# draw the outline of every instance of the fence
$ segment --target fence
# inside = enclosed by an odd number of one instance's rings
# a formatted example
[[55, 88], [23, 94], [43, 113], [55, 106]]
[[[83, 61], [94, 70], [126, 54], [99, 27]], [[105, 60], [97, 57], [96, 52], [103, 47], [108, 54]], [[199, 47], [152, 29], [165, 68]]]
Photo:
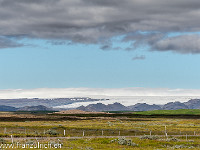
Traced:
[[91, 136], [133, 136], [152, 135], [162, 135], [166, 136], [175, 135], [186, 135], [190, 136], [193, 135], [200, 136], [200, 132], [192, 131], [172, 131], [168, 132], [167, 130], [161, 131], [152, 131], [147, 129], [146, 131], [138, 130], [135, 129], [131, 130], [110, 129], [97, 129], [77, 128], [68, 128], [60, 127], [48, 128], [40, 127], [36, 128], [26, 127], [0, 127], [0, 136], [3, 137], [8, 137], [11, 135], [13, 135], [19, 137], [35, 137], [58, 136], [74, 137]]

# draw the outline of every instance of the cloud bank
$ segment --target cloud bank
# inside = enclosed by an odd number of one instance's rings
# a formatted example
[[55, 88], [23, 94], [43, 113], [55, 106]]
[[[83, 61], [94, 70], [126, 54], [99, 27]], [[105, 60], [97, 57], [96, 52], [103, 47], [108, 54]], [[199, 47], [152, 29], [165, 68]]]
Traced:
[[190, 89], [175, 89], [155, 88], [62, 88], [58, 89], [50, 88], [44, 88], [40, 89], [26, 89], [4, 90], [0, 90], [0, 99], [24, 98], [56, 98], [77, 97], [83, 97], [102, 98], [110, 97], [137, 96], [200, 96], [200, 90]]
[[[180, 53], [200, 53], [199, 39], [200, 39], [198, 35], [184, 36], [179, 36], [172, 38], [166, 37], [167, 34], [173, 32], [198, 32], [200, 29], [199, 25], [200, 23], [199, 17], [200, 17], [200, 0], [176, 0], [170, 1], [162, 0], [108, 0], [31, 0], [0, 0], [0, 35], [8, 39], [6, 40], [0, 38], [0, 48], [8, 47], [23, 46], [17, 43], [11, 43], [7, 40], [11, 37], [38, 38], [48, 40], [66, 40], [74, 43], [95, 44], [101, 44], [103, 45], [109, 41], [114, 37], [123, 35], [128, 37], [131, 33], [134, 40], [133, 43], [141, 44], [145, 40], [152, 50], [163, 51], [174, 51]], [[139, 31], [146, 32], [155, 32], [159, 33], [150, 38], [149, 35], [143, 35], [143, 40], [137, 35], [133, 35]], [[102, 48], [107, 49], [110, 47], [108, 46], [102, 46]]]

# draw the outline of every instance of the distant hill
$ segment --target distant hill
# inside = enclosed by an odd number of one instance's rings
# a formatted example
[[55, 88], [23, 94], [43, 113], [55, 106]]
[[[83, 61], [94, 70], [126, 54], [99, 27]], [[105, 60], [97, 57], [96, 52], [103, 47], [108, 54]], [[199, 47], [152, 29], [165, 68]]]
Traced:
[[156, 105], [155, 104], [151, 105], [144, 103], [138, 103], [134, 105], [128, 106], [127, 107], [119, 103], [116, 103], [107, 105], [100, 103], [95, 104], [91, 104], [87, 106], [81, 106], [77, 108], [77, 109], [85, 111], [97, 111], [95, 112], [104, 111], [143, 111], [160, 110], [171, 110], [188, 109], [200, 109], [200, 99], [192, 99], [194, 100], [189, 100], [189, 101], [184, 103], [178, 102], [170, 102], [162, 106]]
[[108, 110], [119, 111], [125, 111], [129, 109], [123, 105], [119, 103], [115, 103], [113, 104], [108, 104], [107, 107]]
[[96, 103], [98, 104], [89, 104], [89, 105], [85, 107], [86, 106], [81, 106], [77, 108], [77, 109], [85, 111], [105, 111], [106, 107], [107, 106], [101, 103]]
[[[106, 105], [101, 103], [94, 104], [90, 104], [87, 106], [81, 106], [75, 109], [77, 109], [85, 111], [97, 112], [106, 111], [141, 111], [160, 110], [170, 110], [189, 109], [200, 109], [200, 99], [192, 99], [187, 102], [182, 103], [177, 101], [178, 102], [170, 102], [162, 106], [153, 104], [154, 105], [150, 105], [145, 103], [138, 103], [134, 105], [129, 106], [125, 106], [119, 103], [115, 103]], [[34, 101], [34, 105], [30, 105], [32, 104], [30, 102], [29, 105], [18, 107], [13, 107], [9, 105], [4, 105], [0, 105], [0, 111], [52, 111], [52, 109], [51, 107], [46, 105], [42, 105], [39, 103], [39, 105], [35, 105], [37, 100], [38, 102], [41, 100], [39, 99], [31, 99]], [[81, 98], [76, 98], [72, 99], [54, 99], [51, 101], [55, 101], [55, 100], [63, 102], [68, 102], [73, 103], [69, 101], [93, 101], [96, 99], [85, 98], [79, 99]], [[7, 102], [4, 102], [10, 104], [13, 102], [9, 100], [4, 100]], [[47, 103], [51, 100], [49, 99], [45, 99], [45, 102]], [[26, 99], [22, 99], [18, 102], [19, 104], [17, 105], [20, 105], [20, 102], [25, 100]], [[63, 110], [65, 109], [61, 109], [57, 108], [56, 110]], [[0, 104], [1, 104], [1, 100], [0, 99]], [[43, 100], [42, 103], [44, 102]], [[58, 101], [57, 104], [59, 103]]]
[[200, 99], [191, 99], [193, 100], [188, 100], [190, 101], [183, 103], [190, 109], [200, 109]]
[[189, 107], [183, 103], [179, 102], [172, 102], [165, 104], [162, 109], [165, 110], [172, 110], [185, 109], [189, 109]]
[[20, 107], [31, 106], [35, 106], [42, 105], [48, 107], [54, 107], [63, 105], [67, 105], [80, 102], [94, 102], [103, 101], [107, 101], [110, 99], [97, 99], [86, 97], [76, 97], [72, 98], [50, 98], [46, 99], [38, 98], [27, 98], [11, 99], [0, 99], [0, 105], [2, 105], [14, 107], [18, 108]]
[[77, 108], [77, 109], [85, 111], [97, 111], [95, 112], [102, 111], [139, 111], [156, 110], [161, 110], [162, 108], [158, 105], [149, 105], [145, 103], [139, 103], [135, 105], [129, 106], [127, 107], [119, 103], [110, 104], [106, 105], [101, 103], [96, 103], [98, 104], [91, 104], [87, 106], [81, 106]]
[[1, 105], [0, 106], [0, 111], [16, 111], [17, 109], [17, 108], [9, 106]]
[[137, 103], [136, 105], [128, 106], [129, 110], [134, 111], [142, 111], [157, 110], [161, 110], [162, 108], [158, 105], [154, 105], [156, 104], [151, 105], [144, 103]]
[[77, 109], [85, 111], [96, 111], [94, 112], [103, 111], [125, 111], [129, 109], [123, 105], [119, 103], [110, 104], [106, 105], [101, 103], [96, 103], [98, 104], [91, 104], [87, 106], [81, 106], [77, 108]]
[[22, 107], [16, 110], [19, 111], [52, 111], [52, 109], [42, 105], [37, 105], [39, 106], [28, 106]]

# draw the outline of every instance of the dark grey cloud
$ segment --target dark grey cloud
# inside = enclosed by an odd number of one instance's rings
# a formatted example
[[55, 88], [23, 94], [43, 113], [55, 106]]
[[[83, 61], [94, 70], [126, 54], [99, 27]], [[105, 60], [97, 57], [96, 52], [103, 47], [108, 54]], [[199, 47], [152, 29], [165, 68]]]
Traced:
[[160, 41], [155, 42], [153, 46], [151, 47], [155, 50], [164, 51], [169, 51], [169, 50], [178, 52], [179, 53], [191, 53], [193, 54], [200, 53], [200, 35], [182, 35], [180, 36], [172, 37], [159, 40]]
[[175, 51], [175, 52], [184, 54], [189, 53], [195, 54], [200, 53], [200, 35], [196, 34], [188, 34], [176, 36], [167, 37], [164, 33], [149, 33], [145, 34], [139, 33], [133, 33], [135, 34], [128, 35], [122, 40], [125, 41], [134, 41], [134, 42], [130, 48], [135, 49], [141, 46], [142, 45], [149, 45], [151, 51]]
[[23, 46], [25, 45], [15, 42], [15, 41], [5, 37], [0, 37], [0, 48], [6, 48], [19, 47]]
[[[200, 29], [200, 19], [199, 21], [200, 13], [200, 0], [175, 0], [171, 1], [163, 0], [123, 0], [125, 1], [117, 0], [80, 0], [0, 0], [0, 36], [12, 36], [23, 35], [27, 38], [38, 38], [50, 40], [60, 40], [62, 41], [67, 40], [75, 43], [94, 44], [105, 43], [113, 37], [120, 35], [127, 35], [130, 33], [136, 33], [139, 31], [146, 31], [150, 32], [155, 31], [162, 33], [174, 32], [199, 31]], [[164, 47], [157, 43], [159, 45], [155, 46], [158, 50], [162, 50]], [[189, 53], [194, 50], [187, 47], [187, 51], [185, 47], [185, 53]], [[142, 44], [138, 39], [136, 44]], [[164, 51], [167, 47], [165, 45]], [[150, 39], [148, 36], [146, 39]]]
[[122, 41], [125, 42], [130, 41], [134, 41], [133, 45], [132, 43], [132, 48], [136, 48], [140, 46], [140, 45], [147, 44], [152, 46], [153, 45], [158, 41], [166, 36], [165, 35], [164, 33], [150, 32], [152, 33], [145, 33], [135, 32], [137, 33], [128, 34], [128, 35], [124, 37]]
[[112, 48], [111, 45], [102, 45], [100, 48], [103, 50], [108, 50]]
[[105, 50], [122, 50], [122, 48], [120, 47], [113, 47], [112, 43], [106, 43], [107, 44], [103, 44], [101, 47], [100, 45], [100, 49]]
[[133, 61], [138, 60], [143, 60], [147, 58], [143, 55], [140, 56], [136, 56], [132, 58]]

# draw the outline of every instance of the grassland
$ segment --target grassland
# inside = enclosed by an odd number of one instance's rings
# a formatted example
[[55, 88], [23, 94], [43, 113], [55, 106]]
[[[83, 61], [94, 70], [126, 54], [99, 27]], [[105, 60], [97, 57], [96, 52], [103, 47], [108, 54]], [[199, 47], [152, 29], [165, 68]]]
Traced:
[[[160, 116], [156, 116], [142, 112], [144, 114], [115, 114], [104, 116], [89, 115], [84, 116], [74, 115], [51, 115], [43, 113], [42, 114], [36, 113], [37, 114], [24, 113], [20, 114], [8, 113], [0, 113], [0, 143], [12, 143], [11, 136], [14, 137], [14, 143], [20, 142], [23, 143], [36, 143], [40, 140], [40, 143], [54, 143], [58, 142], [62, 144], [62, 149], [72, 149], [76, 150], [80, 149], [85, 150], [110, 150], [117, 149], [115, 150], [144, 149], [148, 150], [157, 149], [200, 149], [200, 118], [184, 118], [184, 116], [177, 117], [180, 112], [185, 113], [187, 110], [179, 110], [175, 118], [172, 113], [164, 114], [161, 112], [157, 112], [154, 114]], [[198, 117], [198, 110], [194, 110], [194, 115]], [[183, 114], [193, 116], [192, 112], [188, 112], [191, 114]]]
[[138, 112], [134, 112], [134, 114], [143, 115], [200, 115], [200, 110], [198, 109], [182, 109], [178, 110], [158, 110], [146, 111]]

